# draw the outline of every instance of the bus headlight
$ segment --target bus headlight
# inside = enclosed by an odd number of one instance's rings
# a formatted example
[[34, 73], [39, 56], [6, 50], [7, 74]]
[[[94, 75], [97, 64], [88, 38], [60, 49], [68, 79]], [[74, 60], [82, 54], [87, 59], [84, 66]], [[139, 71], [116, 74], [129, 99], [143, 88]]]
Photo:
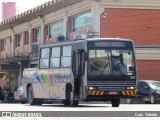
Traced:
[[97, 87], [88, 87], [88, 90], [97, 90]]
[[135, 90], [137, 88], [133, 86], [130, 87], [126, 87], [127, 90]]

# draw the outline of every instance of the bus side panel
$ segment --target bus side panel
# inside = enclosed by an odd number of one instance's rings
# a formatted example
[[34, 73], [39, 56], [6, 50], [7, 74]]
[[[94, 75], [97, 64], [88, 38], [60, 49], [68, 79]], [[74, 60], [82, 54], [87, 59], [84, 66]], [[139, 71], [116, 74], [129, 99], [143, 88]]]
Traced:
[[50, 98], [49, 93], [50, 92], [49, 89], [45, 89], [45, 87], [43, 90], [43, 86], [44, 87], [46, 83], [42, 82], [40, 84], [37, 82], [33, 82], [35, 83], [32, 83], [34, 94], [34, 98], [42, 98], [49, 99]]
[[32, 85], [34, 94], [34, 98], [49, 98], [50, 96], [50, 90], [49, 79], [48, 75], [49, 77], [48, 73], [49, 74], [48, 70], [49, 69], [45, 70], [31, 69], [27, 69], [23, 71], [24, 79], [23, 77], [24, 81], [24, 88], [25, 92], [24, 90], [25, 97], [27, 97], [28, 87], [26, 86], [31, 85]]
[[50, 96], [49, 95], [49, 91], [45, 91], [44, 88], [43, 90], [41, 86], [43, 86], [45, 85], [45, 83], [41, 83], [41, 85], [38, 83], [34, 82], [34, 83], [24, 83], [23, 85], [25, 89], [24, 90], [24, 97], [27, 98], [27, 91], [28, 93], [27, 89], [27, 85], [29, 85], [27, 84], [32, 85], [34, 94], [34, 98], [44, 98], [48, 99]]
[[50, 89], [49, 74], [49, 70], [47, 69], [41, 69], [43, 70], [38, 70], [33, 73], [32, 75], [34, 78], [34, 83], [31, 85], [33, 85], [34, 97], [37, 98], [50, 98]]
[[32, 72], [37, 71], [38, 68], [26, 68], [28, 69], [24, 69], [23, 74], [23, 85], [24, 93], [24, 97], [27, 98], [27, 94], [28, 90], [27, 86], [32, 84], [34, 81], [33, 77], [29, 74], [34, 73]]
[[73, 84], [74, 86], [73, 82], [74, 84], [74, 78], [73, 73], [71, 68], [63, 68], [61, 69], [60, 70], [60, 74], [62, 77], [60, 79], [60, 84], [61, 82], [60, 87], [60, 98], [62, 99], [66, 99], [66, 86], [67, 84], [71, 84], [73, 88], [74, 88]]
[[50, 81], [50, 88], [51, 92], [50, 97], [53, 98], [61, 99], [65, 99], [66, 95], [66, 84], [68, 83], [72, 84], [74, 79], [73, 74], [71, 68], [61, 68], [59, 69], [53, 69], [49, 71]]
[[49, 76], [50, 90], [50, 98], [55, 99], [60, 99], [59, 94], [60, 94], [59, 91], [59, 69], [50, 69], [49, 72]]
[[60, 99], [66, 99], [66, 83], [60, 83], [60, 85], [58, 86], [60, 86], [59, 90], [60, 94], [58, 95], [60, 95]]
[[[34, 98], [39, 98], [56, 99], [65, 99], [66, 97], [66, 84], [68, 83], [73, 85], [74, 77], [73, 78], [73, 73], [71, 69], [72, 68], [58, 68], [56, 69], [41, 69], [43, 70], [35, 69], [28, 69], [24, 71], [25, 76], [24, 77], [24, 92], [26, 99], [27, 97], [27, 85], [32, 85], [34, 94]], [[72, 86], [73, 88], [75, 87], [73, 86]]]

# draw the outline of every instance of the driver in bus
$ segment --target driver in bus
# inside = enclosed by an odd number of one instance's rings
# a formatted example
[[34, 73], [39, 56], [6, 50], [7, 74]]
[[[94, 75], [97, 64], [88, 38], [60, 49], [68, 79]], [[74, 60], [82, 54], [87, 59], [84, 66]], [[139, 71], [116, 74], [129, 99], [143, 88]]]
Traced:
[[113, 68], [114, 70], [118, 70], [119, 72], [120, 68], [121, 64], [122, 65], [120, 60], [114, 56], [112, 56], [112, 60]]

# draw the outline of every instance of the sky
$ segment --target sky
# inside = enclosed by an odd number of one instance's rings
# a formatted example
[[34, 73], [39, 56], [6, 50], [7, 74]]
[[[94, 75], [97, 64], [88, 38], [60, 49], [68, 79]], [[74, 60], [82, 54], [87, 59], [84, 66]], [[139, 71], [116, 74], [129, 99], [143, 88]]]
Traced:
[[50, 0], [0, 0], [0, 22], [1, 20], [2, 14], [1, 10], [2, 12], [2, 2], [16, 2], [16, 10], [18, 14], [22, 13], [23, 12], [31, 9], [45, 3], [45, 2], [52, 1]]

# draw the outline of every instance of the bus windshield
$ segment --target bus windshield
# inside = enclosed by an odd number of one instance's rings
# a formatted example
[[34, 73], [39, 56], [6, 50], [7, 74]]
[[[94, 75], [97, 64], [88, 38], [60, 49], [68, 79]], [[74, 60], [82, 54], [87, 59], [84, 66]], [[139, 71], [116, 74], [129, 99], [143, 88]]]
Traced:
[[105, 49], [107, 50], [89, 50], [89, 64], [88, 73], [91, 75], [133, 75], [134, 71], [133, 69], [135, 65], [134, 64], [133, 54], [132, 50], [109, 50]]

